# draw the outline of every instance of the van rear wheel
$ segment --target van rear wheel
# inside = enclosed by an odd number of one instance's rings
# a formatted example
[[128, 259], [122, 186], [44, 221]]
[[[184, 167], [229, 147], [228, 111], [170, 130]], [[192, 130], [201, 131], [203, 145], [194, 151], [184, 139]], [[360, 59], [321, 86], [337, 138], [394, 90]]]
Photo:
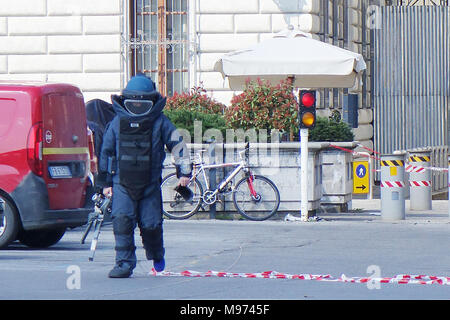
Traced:
[[11, 200], [2, 193], [0, 193], [0, 249], [9, 246], [7, 245], [16, 240], [20, 227], [19, 215], [15, 206]]
[[62, 238], [64, 234], [66, 229], [62, 228], [63, 229], [56, 229], [34, 230], [21, 230], [18, 238], [21, 243], [29, 247], [38, 248], [45, 248], [51, 246], [55, 244]]

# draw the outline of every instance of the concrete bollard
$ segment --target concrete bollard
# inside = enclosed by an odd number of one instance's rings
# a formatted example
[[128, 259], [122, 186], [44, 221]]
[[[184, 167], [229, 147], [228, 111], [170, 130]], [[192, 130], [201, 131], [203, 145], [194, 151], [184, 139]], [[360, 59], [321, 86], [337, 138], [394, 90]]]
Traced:
[[381, 155], [381, 181], [380, 185], [381, 193], [381, 220], [405, 220], [405, 183], [404, 178], [405, 174], [404, 159], [405, 154], [397, 154], [393, 155]]
[[428, 169], [431, 164], [430, 159], [431, 151], [416, 151], [414, 152], [410, 152], [408, 164], [412, 169], [409, 169], [410, 205], [410, 210], [432, 210], [432, 172]]

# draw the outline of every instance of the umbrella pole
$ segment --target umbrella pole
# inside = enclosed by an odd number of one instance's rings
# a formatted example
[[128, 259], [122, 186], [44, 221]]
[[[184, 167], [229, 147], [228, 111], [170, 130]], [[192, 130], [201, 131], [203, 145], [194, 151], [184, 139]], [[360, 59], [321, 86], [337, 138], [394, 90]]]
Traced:
[[301, 221], [308, 221], [308, 193], [307, 195], [308, 187], [308, 172], [307, 168], [308, 162], [308, 139], [309, 129], [305, 129], [301, 128], [300, 131], [300, 139], [301, 145], [300, 143], [301, 151], [301, 188]]

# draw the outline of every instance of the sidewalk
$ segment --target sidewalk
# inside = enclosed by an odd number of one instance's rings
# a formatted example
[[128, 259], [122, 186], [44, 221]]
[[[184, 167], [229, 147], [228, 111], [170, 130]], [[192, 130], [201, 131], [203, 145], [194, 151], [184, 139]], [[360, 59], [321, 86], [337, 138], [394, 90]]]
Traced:
[[392, 222], [399, 223], [450, 223], [449, 208], [448, 210], [449, 200], [432, 200], [432, 210], [424, 211], [418, 211], [410, 210], [410, 205], [409, 200], [405, 200], [405, 220], [382, 220], [381, 215], [381, 199], [375, 199], [370, 200], [364, 199], [353, 199], [351, 207], [347, 212], [336, 212], [332, 207], [328, 208], [323, 206], [321, 208], [317, 213], [317, 217], [330, 221], [376, 221], [392, 223]]

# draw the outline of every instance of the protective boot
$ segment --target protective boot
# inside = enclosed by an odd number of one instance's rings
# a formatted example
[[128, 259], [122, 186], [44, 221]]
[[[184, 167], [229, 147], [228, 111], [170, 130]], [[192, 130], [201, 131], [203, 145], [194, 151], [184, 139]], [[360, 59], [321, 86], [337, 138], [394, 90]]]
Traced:
[[109, 272], [108, 277], [111, 278], [127, 278], [131, 276], [132, 274], [132, 269], [129, 267], [123, 264], [116, 264], [113, 269]]
[[147, 260], [154, 260], [154, 266], [155, 270], [159, 272], [165, 269], [165, 264], [164, 257], [165, 251], [163, 241], [163, 231], [162, 224], [158, 224], [155, 228], [142, 228], [141, 231], [142, 240], [146, 254]]
[[[127, 272], [127, 268], [131, 272], [136, 266], [137, 260], [135, 252], [136, 248], [134, 244], [134, 234], [135, 222], [133, 218], [126, 215], [117, 215], [113, 217], [113, 232], [115, 239], [115, 247], [116, 259], [115, 263], [116, 267], [112, 270], [117, 269], [112, 274], [122, 274], [121, 270], [126, 270], [123, 272], [126, 276]], [[130, 273], [128, 276], [132, 274]]]

